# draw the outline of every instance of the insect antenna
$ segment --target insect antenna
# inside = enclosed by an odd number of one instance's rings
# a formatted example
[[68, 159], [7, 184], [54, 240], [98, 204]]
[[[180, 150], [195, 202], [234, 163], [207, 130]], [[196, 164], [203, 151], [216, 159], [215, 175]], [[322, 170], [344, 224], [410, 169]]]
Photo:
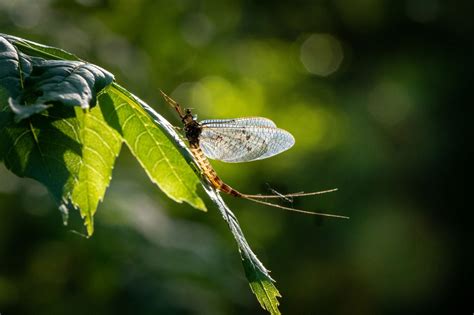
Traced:
[[176, 111], [182, 120], [183, 119], [185, 115], [180, 105], [166, 94], [161, 90], [160, 91], [161, 93], [166, 102], [176, 110]]
[[245, 194], [243, 198], [244, 198], [251, 201], [265, 205], [272, 207], [294, 212], [312, 215], [315, 215], [327, 217], [340, 218], [345, 219], [349, 219], [349, 217], [347, 216], [332, 214], [316, 212], [309, 211], [298, 209], [283, 206], [273, 203], [264, 201], [250, 197], [247, 197]]

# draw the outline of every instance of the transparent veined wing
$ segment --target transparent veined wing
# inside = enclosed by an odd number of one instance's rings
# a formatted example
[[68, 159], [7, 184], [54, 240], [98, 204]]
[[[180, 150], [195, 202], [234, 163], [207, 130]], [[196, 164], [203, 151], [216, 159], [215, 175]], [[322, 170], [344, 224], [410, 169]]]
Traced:
[[257, 126], [276, 127], [276, 124], [271, 120], [267, 118], [259, 117], [247, 117], [245, 118], [225, 119], [205, 120], [200, 122], [201, 126], [212, 127], [231, 127], [229, 126], [239, 127], [252, 126], [256, 127]]
[[218, 120], [208, 121], [202, 123], [202, 132], [199, 139], [201, 148], [206, 156], [212, 159], [220, 160], [226, 162], [247, 162], [267, 158], [280, 153], [288, 149], [293, 145], [295, 141], [292, 135], [287, 131], [277, 128], [271, 120], [263, 118], [238, 118], [240, 119]]

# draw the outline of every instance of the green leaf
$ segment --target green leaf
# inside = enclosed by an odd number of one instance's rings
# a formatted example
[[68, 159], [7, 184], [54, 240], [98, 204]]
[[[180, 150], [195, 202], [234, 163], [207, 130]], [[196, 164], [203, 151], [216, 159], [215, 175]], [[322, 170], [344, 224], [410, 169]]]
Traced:
[[[113, 114], [106, 118], [107, 122], [119, 132], [132, 153], [140, 163], [151, 180], [158, 185], [161, 190], [178, 203], [184, 201], [198, 209], [206, 211], [205, 205], [196, 193], [197, 185], [201, 182], [173, 142], [179, 137], [170, 124], [143, 102], [117, 84], [113, 84], [101, 98], [101, 105], [108, 106]], [[153, 113], [153, 118], [148, 114]]]
[[0, 36], [0, 85], [7, 91], [9, 97], [16, 98], [23, 92], [24, 85], [23, 87], [24, 76], [29, 76], [32, 71], [32, 67], [30, 58], [24, 56], [7, 40], [4, 37]]
[[114, 76], [106, 71], [94, 65], [82, 62], [76, 61], [46, 60], [35, 57], [32, 61], [33, 70], [29, 76], [27, 76], [24, 82], [24, 97], [25, 101], [31, 100], [32, 104], [60, 104], [68, 106], [79, 106], [85, 109], [95, 106], [97, 93], [112, 82]]
[[81, 215], [85, 219], [85, 223], [89, 237], [93, 232], [93, 217], [99, 203], [103, 198], [112, 176], [112, 172], [116, 158], [121, 150], [122, 139], [119, 133], [105, 122], [104, 118], [113, 114], [104, 106], [98, 106], [88, 112], [84, 112], [78, 108], [75, 109], [77, 119], [79, 123], [79, 137], [82, 144], [81, 166], [77, 176], [77, 180], [73, 186], [69, 196], [71, 201], [74, 206], [80, 209]]
[[[38, 57], [28, 56], [18, 50], [4, 38], [0, 36], [0, 79], [3, 85], [15, 100], [11, 102], [13, 111], [18, 114], [17, 120], [21, 120], [39, 112], [44, 109], [46, 104], [60, 104], [70, 106], [80, 106], [85, 109], [95, 106], [97, 93], [113, 81], [113, 75], [103, 69], [91, 64], [79, 61], [48, 60]], [[25, 107], [30, 104], [34, 109]], [[20, 104], [25, 105], [23, 109]]]
[[117, 132], [108, 126], [102, 119], [102, 107], [97, 107], [88, 112], [84, 113], [78, 108], [54, 106], [41, 114], [33, 116], [17, 124], [13, 120], [13, 113], [8, 113], [2, 110], [2, 117], [9, 114], [11, 119], [0, 129], [0, 155], [9, 169], [19, 176], [33, 178], [44, 184], [49, 190], [58, 204], [64, 209], [73, 207], [79, 208], [87, 226], [88, 236], [93, 234], [93, 216], [99, 202], [103, 197], [110, 180], [115, 159], [120, 149], [121, 139]]
[[79, 137], [79, 126], [72, 108], [58, 106], [50, 108], [42, 113], [31, 117], [18, 123], [13, 120], [14, 115], [9, 109], [4, 98], [0, 104], [1, 108], [2, 125], [0, 131], [0, 157], [8, 168], [19, 176], [33, 178], [44, 184], [50, 191], [57, 202], [62, 203], [73, 185], [81, 164], [81, 155], [82, 147]]
[[4, 38], [0, 36], [0, 81], [2, 89], [0, 108], [0, 160], [4, 160], [6, 166], [19, 176], [33, 178], [45, 184], [64, 213], [72, 207], [79, 208], [87, 226], [88, 236], [93, 233], [93, 215], [109, 184], [115, 159], [120, 149], [122, 140], [119, 134], [104, 122], [102, 109], [97, 107], [88, 112], [83, 112], [67, 105], [78, 105], [84, 107], [96, 104], [96, 94], [112, 81], [113, 76], [98, 67], [83, 62], [48, 60], [42, 58], [25, 55]]
[[224, 220], [228, 223], [230, 229], [237, 243], [246, 275], [253, 293], [254, 293], [262, 308], [273, 314], [281, 314], [278, 308], [279, 302], [276, 298], [281, 297], [279, 292], [273, 283], [274, 281], [271, 277], [268, 270], [264, 266], [253, 252], [247, 242], [236, 217], [232, 211], [228, 207], [223, 200], [218, 191], [217, 191], [205, 181], [203, 181], [203, 185], [208, 195], [218, 207]]
[[81, 61], [81, 59], [73, 54], [62, 49], [41, 44], [37, 43], [21, 38], [6, 34], [0, 33], [0, 37], [4, 38], [17, 47], [23, 52], [31, 56], [35, 56], [42, 57], [47, 59], [64, 60]]
[[249, 259], [243, 256], [242, 261], [244, 267], [245, 273], [252, 291], [256, 296], [262, 308], [268, 311], [272, 314], [281, 314], [278, 308], [279, 302], [277, 298], [282, 296], [281, 295], [278, 290], [273, 283], [273, 279], [269, 277], [268, 272], [264, 273], [261, 269], [256, 267], [255, 263], [254, 263]]

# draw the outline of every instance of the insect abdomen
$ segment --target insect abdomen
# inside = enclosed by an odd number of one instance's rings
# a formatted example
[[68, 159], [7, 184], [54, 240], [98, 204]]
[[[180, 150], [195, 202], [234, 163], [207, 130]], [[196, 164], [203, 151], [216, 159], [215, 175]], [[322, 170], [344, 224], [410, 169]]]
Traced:
[[242, 194], [225, 183], [220, 179], [216, 172], [212, 167], [207, 158], [202, 151], [199, 146], [191, 146], [191, 150], [197, 162], [201, 168], [205, 176], [214, 188], [223, 192], [231, 195], [237, 197], [241, 197]]

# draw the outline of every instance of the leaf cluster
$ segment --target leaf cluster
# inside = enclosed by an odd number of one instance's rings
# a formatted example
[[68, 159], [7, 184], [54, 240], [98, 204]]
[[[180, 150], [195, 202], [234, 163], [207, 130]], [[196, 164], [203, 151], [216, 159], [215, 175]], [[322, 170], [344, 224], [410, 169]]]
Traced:
[[111, 179], [114, 164], [123, 144], [127, 146], [152, 181], [169, 197], [177, 202], [186, 202], [198, 209], [206, 211], [205, 204], [197, 193], [198, 183], [202, 184], [206, 192], [217, 206], [228, 225], [237, 242], [246, 274], [252, 290], [263, 308], [274, 314], [279, 314], [277, 299], [280, 295], [267, 270], [252, 251], [246, 240], [235, 216], [224, 202], [219, 194], [202, 179], [192, 156], [172, 126], [149, 106], [115, 82], [112, 74], [98, 66], [88, 63], [65, 51], [8, 35], [0, 35], [0, 160], [16, 175], [35, 179], [47, 187], [62, 213], [65, 225], [70, 211], [77, 209], [83, 218], [88, 237], [94, 232], [94, 215], [104, 196]]

